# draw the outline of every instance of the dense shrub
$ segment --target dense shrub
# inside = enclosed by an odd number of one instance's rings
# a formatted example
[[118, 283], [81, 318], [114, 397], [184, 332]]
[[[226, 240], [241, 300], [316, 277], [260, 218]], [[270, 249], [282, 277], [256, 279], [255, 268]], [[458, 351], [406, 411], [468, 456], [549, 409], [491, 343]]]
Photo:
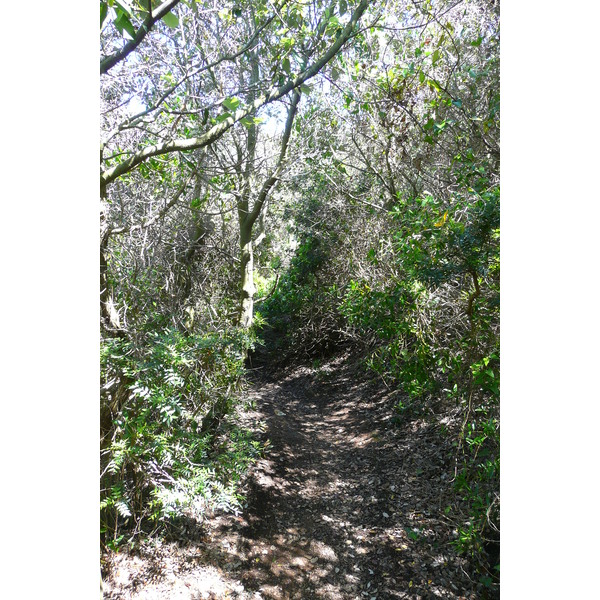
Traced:
[[260, 310], [267, 323], [275, 332], [280, 356], [310, 358], [325, 355], [338, 348], [346, 341], [343, 335], [344, 317], [337, 310], [341, 295], [339, 280], [343, 275], [339, 270], [336, 272], [331, 240], [323, 240], [321, 236], [315, 233], [304, 237], [292, 259], [289, 267], [282, 277], [274, 294], [264, 302]]
[[253, 344], [247, 333], [234, 330], [209, 332], [202, 334], [183, 333], [173, 328], [139, 336], [135, 341], [119, 338], [103, 339], [101, 350], [102, 372], [101, 425], [101, 524], [105, 543], [113, 545], [127, 534], [132, 538], [144, 523], [156, 522], [183, 515], [202, 520], [206, 513], [215, 509], [236, 510], [239, 506], [238, 484], [243, 473], [259, 452], [258, 444], [235, 420], [235, 410], [242, 379], [245, 350]]
[[367, 363], [390, 384], [399, 386], [405, 393], [397, 407], [399, 414], [437, 405], [440, 410], [448, 410], [448, 402], [454, 402], [459, 410], [460, 428], [455, 433], [456, 457], [455, 488], [465, 507], [460, 514], [448, 508], [457, 521], [459, 550], [484, 560], [486, 549], [494, 567], [498, 558], [496, 545], [499, 526], [499, 190], [497, 186], [482, 187], [479, 193], [472, 187], [463, 197], [456, 197], [450, 206], [429, 195], [399, 204], [390, 215], [396, 228], [391, 234], [391, 245], [380, 242], [364, 257], [374, 265], [373, 275], [350, 281], [339, 308], [359, 334], [374, 347]]

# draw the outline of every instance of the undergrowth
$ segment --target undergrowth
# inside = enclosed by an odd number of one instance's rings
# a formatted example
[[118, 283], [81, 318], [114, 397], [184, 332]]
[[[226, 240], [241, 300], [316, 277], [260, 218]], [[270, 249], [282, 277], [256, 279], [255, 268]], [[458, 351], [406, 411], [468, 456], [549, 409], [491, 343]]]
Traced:
[[101, 352], [102, 375], [101, 450], [101, 523], [102, 541], [106, 547], [114, 549], [127, 542], [133, 543], [140, 532], [160, 529], [161, 524], [183, 516], [200, 521], [216, 510], [237, 511], [241, 505], [239, 486], [245, 472], [261, 452], [250, 431], [241, 426], [237, 417], [243, 380], [245, 351], [255, 342], [248, 334], [234, 329], [201, 333], [184, 333], [172, 327], [161, 330], [140, 335], [136, 339], [110, 338], [102, 341]]
[[483, 585], [497, 588], [499, 571], [499, 190], [481, 177], [479, 183], [462, 196], [456, 195], [451, 206], [427, 194], [401, 202], [389, 213], [387, 234], [363, 254], [360, 264], [351, 266], [345, 283], [323, 258], [323, 250], [317, 241], [327, 233], [313, 232], [303, 241], [276, 291], [262, 309], [264, 318], [280, 335], [286, 347], [277, 351], [298, 356], [315, 346], [315, 330], [320, 339], [349, 339], [366, 354], [365, 366], [379, 375], [389, 388], [401, 390], [396, 408], [396, 420], [420, 414], [427, 407], [459, 415], [460, 427], [451, 431], [454, 453], [452, 457], [455, 503], [446, 510], [446, 517], [455, 522], [457, 535], [453, 543], [458, 552], [471, 557]]

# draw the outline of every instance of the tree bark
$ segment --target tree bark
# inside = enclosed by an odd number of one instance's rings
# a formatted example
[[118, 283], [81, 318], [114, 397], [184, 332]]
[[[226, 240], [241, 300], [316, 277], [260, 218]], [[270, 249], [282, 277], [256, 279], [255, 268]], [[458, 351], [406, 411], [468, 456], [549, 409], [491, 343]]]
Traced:
[[[100, 65], [100, 73], [104, 74], [119, 62], [126, 58], [143, 40], [155, 23], [173, 9], [181, 0], [167, 0], [153, 13], [151, 8], [148, 15], [136, 33], [134, 38], [125, 44], [122, 49], [107, 57], [101, 60]], [[148, 6], [150, 9], [150, 2], [148, 2]]]
[[240, 248], [241, 252], [240, 256], [241, 260], [240, 273], [241, 300], [239, 320], [239, 325], [247, 330], [252, 325], [253, 319], [254, 294], [255, 290], [253, 278], [254, 267], [252, 235], [252, 226], [247, 222], [240, 225]]
[[[248, 329], [252, 324], [255, 287], [253, 279], [254, 268], [253, 251], [254, 243], [252, 239], [254, 225], [261, 214], [266, 202], [268, 195], [276, 184], [283, 169], [292, 129], [301, 95], [300, 90], [295, 90], [293, 94], [287, 117], [278, 160], [274, 170], [264, 182], [251, 210], [249, 209], [250, 183], [250, 169], [246, 168], [244, 192], [242, 199], [238, 205], [238, 213], [240, 233], [240, 253], [241, 265], [240, 278], [241, 298], [238, 323], [241, 327]], [[254, 158], [254, 152], [256, 141], [255, 136], [249, 135], [249, 144], [252, 143], [249, 153], [249, 160]], [[260, 235], [264, 236], [264, 224]]]

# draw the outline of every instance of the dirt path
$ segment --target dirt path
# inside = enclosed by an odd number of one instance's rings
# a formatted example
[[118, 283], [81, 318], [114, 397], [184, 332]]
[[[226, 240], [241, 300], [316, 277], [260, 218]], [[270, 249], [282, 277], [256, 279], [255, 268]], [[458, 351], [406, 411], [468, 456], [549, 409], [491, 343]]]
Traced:
[[122, 557], [112, 571], [125, 573], [126, 585], [120, 584], [116, 575], [108, 598], [130, 598], [349, 599], [487, 598], [486, 592], [469, 578], [469, 565], [455, 555], [451, 543], [456, 533], [443, 515], [451, 495], [449, 458], [452, 454], [434, 416], [393, 423], [394, 398], [379, 387], [357, 379], [352, 369], [339, 360], [315, 369], [301, 367], [278, 381], [257, 380], [251, 392], [259, 416], [266, 424], [264, 436], [271, 444], [265, 459], [260, 461], [249, 482], [248, 505], [240, 517], [224, 516], [213, 521], [208, 537], [192, 527], [184, 532], [179, 543], [153, 550], [155, 582], [147, 584], [148, 558], [138, 558], [138, 575], [132, 575], [131, 558]]

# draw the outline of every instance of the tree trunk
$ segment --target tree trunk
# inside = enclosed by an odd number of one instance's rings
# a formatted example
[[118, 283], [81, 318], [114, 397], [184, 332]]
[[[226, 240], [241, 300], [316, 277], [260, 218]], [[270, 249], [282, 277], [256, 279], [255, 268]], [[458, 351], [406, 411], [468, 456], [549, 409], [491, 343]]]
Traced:
[[[106, 216], [104, 212], [104, 206], [101, 210], [100, 221], [101, 230], [100, 239], [100, 307], [101, 327], [106, 331], [119, 329], [112, 307], [112, 299], [108, 275], [108, 264], [107, 259], [108, 249], [109, 233], [106, 223]], [[101, 186], [101, 200], [104, 202], [106, 198], [106, 190], [104, 186]]]
[[252, 226], [246, 218], [243, 223], [240, 223], [240, 236], [241, 264], [240, 266], [241, 298], [239, 318], [238, 322], [240, 326], [247, 329], [252, 325], [253, 319], [253, 314], [254, 294], [255, 290], [253, 278], [254, 272], [252, 232]]
[[[301, 97], [300, 91], [296, 90], [292, 95], [291, 104], [289, 108], [278, 160], [274, 170], [265, 180], [250, 211], [249, 200], [251, 193], [250, 174], [256, 143], [256, 131], [254, 126], [250, 130], [248, 137], [248, 159], [244, 176], [245, 181], [244, 190], [238, 205], [238, 213], [240, 233], [241, 267], [241, 299], [238, 324], [242, 327], [249, 328], [253, 321], [253, 300], [255, 290], [253, 280], [253, 240], [252, 242], [253, 226], [262, 214], [269, 194], [278, 181], [283, 167], [294, 120]], [[265, 225], [263, 221], [258, 241], [262, 241]]]

